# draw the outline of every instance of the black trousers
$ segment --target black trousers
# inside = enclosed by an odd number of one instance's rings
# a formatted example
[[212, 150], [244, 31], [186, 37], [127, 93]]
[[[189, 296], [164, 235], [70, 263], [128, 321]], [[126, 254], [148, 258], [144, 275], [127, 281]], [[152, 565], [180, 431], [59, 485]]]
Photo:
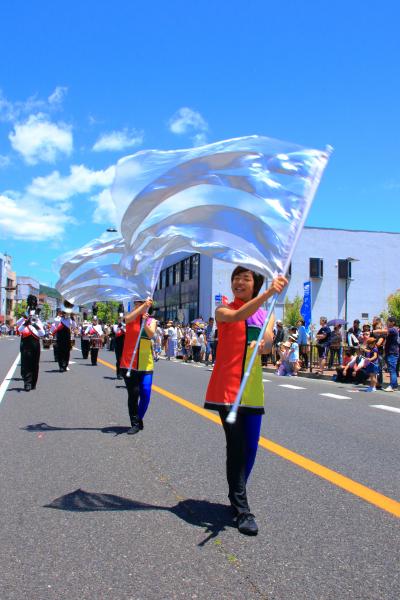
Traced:
[[58, 362], [58, 350], [56, 338], [55, 339], [54, 337], [52, 346], [53, 344], [54, 361], [57, 362]]
[[97, 361], [99, 349], [97, 348], [92, 348], [90, 349], [91, 363], [93, 365], [97, 365]]
[[30, 336], [21, 339], [21, 374], [25, 385], [29, 385], [33, 388], [35, 388], [37, 383], [39, 373], [40, 351], [40, 341], [32, 336]]
[[82, 339], [81, 337], [81, 345], [82, 357], [85, 359], [87, 359], [89, 354], [90, 346], [90, 341], [86, 339]]
[[234, 424], [230, 424], [226, 423], [226, 419], [229, 413], [229, 409], [222, 407], [218, 410], [224, 430], [226, 439], [226, 472], [229, 491], [228, 496], [232, 506], [236, 510], [238, 514], [250, 512], [247, 496], [246, 483], [246, 473], [248, 458], [248, 445], [249, 441], [246, 429], [246, 415], [239, 412]]
[[120, 367], [120, 361], [122, 356], [124, 344], [124, 339], [125, 337], [126, 336], [123, 335], [115, 337], [114, 342], [114, 347], [116, 359], [116, 372], [117, 376], [121, 376]]
[[71, 336], [69, 328], [63, 328], [57, 335], [57, 357], [60, 370], [64, 370], [68, 367], [70, 356], [70, 351], [71, 349], [70, 344]]

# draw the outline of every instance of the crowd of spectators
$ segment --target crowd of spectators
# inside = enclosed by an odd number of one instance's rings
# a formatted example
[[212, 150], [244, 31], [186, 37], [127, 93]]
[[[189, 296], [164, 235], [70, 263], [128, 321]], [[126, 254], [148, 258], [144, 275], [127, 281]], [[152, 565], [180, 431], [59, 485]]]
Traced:
[[[282, 322], [277, 321], [274, 330], [273, 353], [263, 361], [266, 365], [269, 358], [275, 366], [278, 375], [296, 376], [300, 370], [307, 370], [313, 359], [313, 353], [317, 352], [318, 360], [316, 376], [321, 376], [328, 370], [335, 370], [334, 379], [339, 382], [370, 383], [366, 391], [373, 392], [380, 388], [389, 393], [398, 389], [400, 336], [395, 317], [389, 317], [385, 325], [380, 317], [375, 317], [371, 324], [365, 324], [361, 327], [358, 318], [347, 331], [343, 328], [344, 322], [337, 320], [328, 321], [326, 317], [321, 317], [319, 330], [313, 335], [307, 332], [303, 319], [299, 320], [296, 327], [284, 328]], [[383, 374], [385, 370], [389, 374], [390, 384], [383, 389]]]

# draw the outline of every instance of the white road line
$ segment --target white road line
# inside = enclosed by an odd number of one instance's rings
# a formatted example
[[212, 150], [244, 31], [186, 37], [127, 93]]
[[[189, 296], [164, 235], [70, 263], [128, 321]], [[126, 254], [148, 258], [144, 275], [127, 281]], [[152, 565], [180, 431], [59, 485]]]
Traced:
[[266, 379], [261, 380], [264, 382], [270, 382], [273, 380]]
[[283, 387], [285, 388], [299, 390], [299, 389], [303, 390], [306, 389], [306, 388], [299, 386], [288, 384], [279, 384], [279, 387]]
[[20, 359], [20, 354], [18, 353], [17, 357], [16, 357], [14, 362], [6, 375], [6, 376], [0, 387], [0, 404], [8, 387], [9, 383], [12, 378], [16, 368]]
[[393, 412], [400, 413], [400, 408], [393, 407], [385, 405], [369, 405], [372, 407], [388, 411]]
[[321, 393], [320, 396], [323, 396], [331, 398], [343, 400], [346, 399], [351, 399], [350, 397], [344, 396], [339, 395], [330, 393]]

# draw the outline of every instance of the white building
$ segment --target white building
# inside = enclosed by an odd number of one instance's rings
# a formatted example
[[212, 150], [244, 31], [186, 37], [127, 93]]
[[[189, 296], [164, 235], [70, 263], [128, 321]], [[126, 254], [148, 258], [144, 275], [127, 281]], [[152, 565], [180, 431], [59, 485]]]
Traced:
[[[312, 298], [312, 322], [318, 324], [320, 315], [329, 319], [342, 318], [351, 323], [356, 317], [366, 322], [386, 308], [388, 296], [400, 288], [400, 273], [396, 262], [400, 259], [400, 233], [378, 232], [306, 227], [302, 233], [292, 260], [288, 287], [278, 300], [275, 311], [277, 318], [283, 318], [285, 297], [292, 301], [296, 295], [303, 297], [303, 283], [311, 280]], [[200, 316], [207, 320], [214, 312], [219, 297], [224, 295], [231, 299], [230, 276], [234, 266], [205, 256], [181, 254], [172, 256], [165, 262], [154, 297], [157, 304], [157, 315], [162, 319], [177, 318], [186, 322]]]
[[27, 299], [28, 295], [33, 294], [31, 295], [37, 296], [39, 295], [40, 283], [32, 277], [26, 276], [17, 276], [17, 285], [18, 289], [17, 294], [17, 300], [19, 301]]
[[12, 325], [14, 321], [15, 294], [16, 292], [16, 274], [12, 270], [12, 257], [6, 254], [0, 254], [0, 323], [7, 323], [8, 325]]

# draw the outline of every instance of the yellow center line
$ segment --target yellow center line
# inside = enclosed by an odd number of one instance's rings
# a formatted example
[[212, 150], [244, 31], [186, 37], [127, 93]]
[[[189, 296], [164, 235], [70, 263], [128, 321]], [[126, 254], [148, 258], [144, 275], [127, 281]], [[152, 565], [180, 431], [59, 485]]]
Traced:
[[[345, 476], [297, 453], [286, 448], [264, 437], [260, 437], [259, 446], [304, 469], [322, 478], [373, 505], [397, 517], [400, 517], [400, 504], [399, 502]], [[152, 389], [159, 394], [221, 426], [219, 416], [197, 405], [158, 386], [153, 385]], [[99, 362], [115, 371], [115, 366], [98, 358]]]

